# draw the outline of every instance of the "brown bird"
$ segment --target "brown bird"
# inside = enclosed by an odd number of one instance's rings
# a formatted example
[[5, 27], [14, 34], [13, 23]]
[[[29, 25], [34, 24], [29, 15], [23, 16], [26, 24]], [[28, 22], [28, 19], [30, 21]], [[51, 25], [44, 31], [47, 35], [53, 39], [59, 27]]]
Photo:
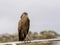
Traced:
[[28, 17], [28, 13], [24, 12], [23, 12], [21, 16], [21, 20], [19, 20], [18, 25], [18, 29], [19, 41], [21, 41], [25, 40], [26, 36], [28, 33], [30, 25], [30, 21]]

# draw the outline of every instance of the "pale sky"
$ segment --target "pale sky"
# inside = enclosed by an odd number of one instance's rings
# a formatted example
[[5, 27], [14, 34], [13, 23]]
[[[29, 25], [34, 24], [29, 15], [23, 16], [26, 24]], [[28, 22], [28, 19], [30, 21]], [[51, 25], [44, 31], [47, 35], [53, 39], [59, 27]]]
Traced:
[[60, 35], [60, 19], [59, 21], [60, 17], [60, 0], [0, 0], [0, 34], [7, 33], [15, 33], [19, 31], [17, 30], [18, 24], [18, 20], [20, 19], [21, 13], [26, 12], [28, 12], [28, 14], [30, 21], [31, 25], [30, 23], [30, 31], [35, 32], [39, 32], [43, 30], [53, 30], [59, 33]]

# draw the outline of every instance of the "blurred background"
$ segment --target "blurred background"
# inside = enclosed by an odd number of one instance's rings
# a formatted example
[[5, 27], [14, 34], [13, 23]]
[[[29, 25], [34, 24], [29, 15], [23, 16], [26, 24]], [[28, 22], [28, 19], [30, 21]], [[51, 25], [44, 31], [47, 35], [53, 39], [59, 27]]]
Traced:
[[0, 34], [6, 33], [10, 33], [10, 34], [18, 32], [17, 30], [18, 24], [18, 20], [19, 20], [21, 15], [23, 12], [27, 12], [30, 19], [30, 31], [35, 32], [39, 32], [43, 30], [53, 30], [60, 34], [60, 20], [59, 22], [60, 16], [60, 5], [59, 7], [60, 3], [60, 0], [0, 0]]
[[60, 20], [59, 22], [60, 16], [60, 5], [59, 7], [60, 3], [60, 0], [0, 0], [0, 42], [5, 42], [14, 41], [18, 41], [18, 29], [17, 31], [18, 26], [18, 22], [22, 13], [25, 12], [27, 12], [30, 20], [30, 30], [26, 38], [26, 40], [30, 40], [43, 39], [58, 38], [60, 35]]

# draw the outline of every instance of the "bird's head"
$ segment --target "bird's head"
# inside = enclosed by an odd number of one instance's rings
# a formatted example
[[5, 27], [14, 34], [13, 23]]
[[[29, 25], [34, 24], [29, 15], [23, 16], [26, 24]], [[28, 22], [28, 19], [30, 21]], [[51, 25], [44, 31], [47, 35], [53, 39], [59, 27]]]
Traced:
[[21, 18], [26, 17], [24, 16], [28, 17], [28, 13], [27, 12], [23, 12], [21, 16]]

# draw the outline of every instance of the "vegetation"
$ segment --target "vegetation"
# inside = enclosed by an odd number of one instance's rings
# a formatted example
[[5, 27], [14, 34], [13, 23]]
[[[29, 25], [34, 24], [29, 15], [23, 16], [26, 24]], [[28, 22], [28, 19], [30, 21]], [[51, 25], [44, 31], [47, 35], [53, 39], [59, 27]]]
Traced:
[[[48, 30], [50, 31], [41, 31], [40, 34], [36, 32], [32, 33], [31, 30], [26, 37], [25, 41], [26, 40], [33, 40], [42, 39], [46, 39], [57, 38], [58, 36], [58, 34], [54, 31]], [[9, 42], [18, 41], [18, 33], [14, 33], [16, 34], [4, 34], [0, 35], [0, 42]], [[22, 45], [49, 45], [53, 43], [47, 43], [49, 42], [45, 43], [41, 43], [39, 42], [37, 43], [33, 43], [21, 44]]]
[[44, 31], [40, 32], [41, 38], [44, 39], [56, 38], [57, 38], [58, 34], [54, 31], [48, 30], [50, 31]]

